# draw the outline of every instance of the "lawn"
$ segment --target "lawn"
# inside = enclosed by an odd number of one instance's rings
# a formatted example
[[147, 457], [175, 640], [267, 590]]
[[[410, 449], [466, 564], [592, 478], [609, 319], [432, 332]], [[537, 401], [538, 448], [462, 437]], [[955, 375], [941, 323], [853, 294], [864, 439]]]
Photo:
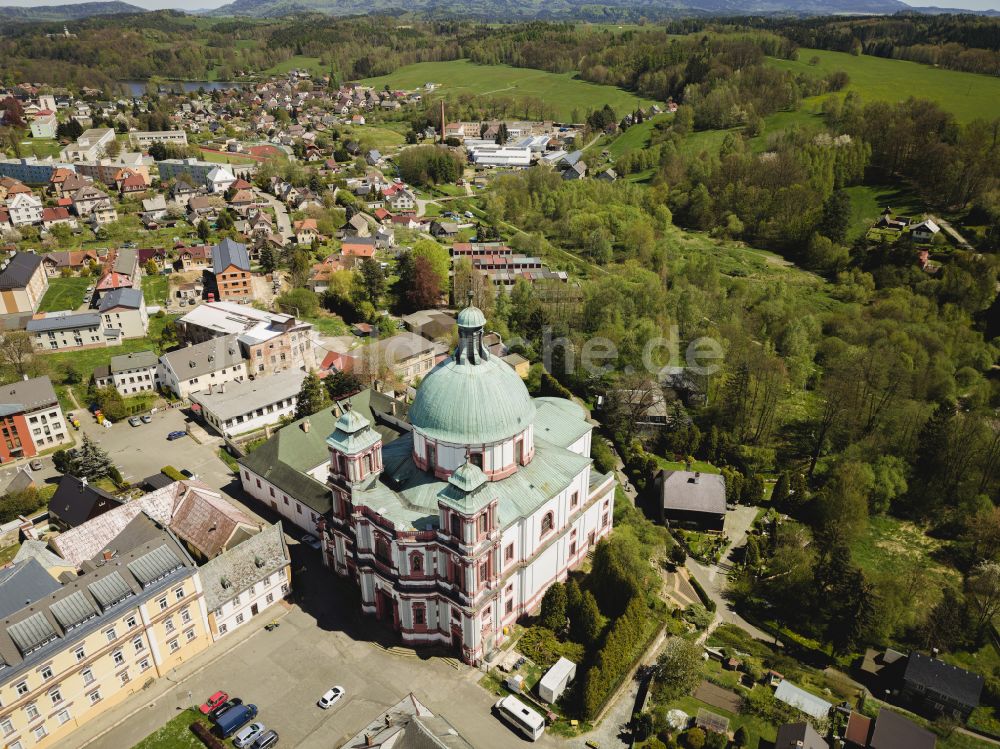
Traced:
[[[837, 71], [845, 71], [850, 77], [850, 84], [845, 91], [858, 91], [864, 101], [881, 100], [891, 102], [903, 101], [912, 96], [933, 100], [954, 114], [960, 122], [968, 122], [978, 118], [991, 120], [1000, 117], [1000, 78], [933, 67], [913, 62], [861, 55], [855, 56], [845, 53], [803, 48], [798, 51], [798, 61], [769, 59], [771, 65], [798, 73], [824, 75]], [[820, 61], [815, 67], [807, 63], [814, 56]]]
[[710, 705], [692, 696], [684, 696], [667, 704], [669, 709], [679, 709], [693, 717], [697, 714], [698, 710], [702, 708], [729, 719], [729, 730], [735, 732], [740, 726], [745, 727], [749, 736], [749, 747], [758, 746], [758, 742], [762, 739], [767, 742], [774, 742], [777, 732], [776, 727], [755, 716], [733, 713]]
[[[30, 150], [37, 158], [58, 157], [62, 147], [57, 139], [32, 138], [23, 142], [21, 146], [26, 146], [26, 150]], [[30, 155], [25, 152], [25, 156]]]
[[384, 152], [390, 150], [394, 150], [405, 143], [405, 137], [394, 130], [385, 127], [364, 125], [345, 129], [341, 135], [342, 140], [356, 139], [362, 147], [363, 151], [374, 149]]
[[916, 195], [904, 185], [865, 185], [846, 188], [845, 192], [849, 195], [851, 203], [851, 218], [848, 239], [852, 240], [865, 234], [879, 217], [886, 206], [890, 207], [894, 214], [918, 216], [924, 212], [924, 205]]
[[611, 142], [606, 148], [615, 159], [631, 151], [646, 148], [649, 144], [652, 132], [655, 125], [671, 118], [670, 114], [662, 114], [646, 120], [640, 124], [631, 126]]
[[162, 305], [166, 304], [169, 291], [169, 277], [161, 274], [153, 275], [145, 274], [142, 280], [142, 289], [145, 299], [146, 305]]
[[46, 312], [51, 312], [67, 310], [76, 310], [84, 301], [84, 294], [88, 286], [92, 283], [93, 279], [89, 277], [58, 277], [49, 279], [49, 286], [39, 306], [39, 311]]
[[174, 320], [178, 316], [150, 316], [147, 338], [127, 339], [118, 346], [49, 353], [40, 352], [40, 356], [48, 367], [51, 378], [56, 384], [66, 384], [66, 377], [71, 370], [81, 377], [84, 383], [88, 381], [94, 369], [99, 366], [108, 364], [113, 356], [152, 349], [160, 354], [157, 343], [167, 322]]
[[[692, 462], [690, 469], [692, 471], [710, 474], [720, 474], [721, 470], [710, 463], [703, 461], [696, 460]], [[689, 470], [684, 462], [678, 461], [671, 461], [659, 456], [654, 456], [660, 468], [668, 470]]]
[[334, 336], [345, 335], [349, 333], [349, 328], [339, 316], [321, 311], [316, 315], [304, 319], [312, 324], [316, 331], [323, 335]]
[[206, 717], [202, 715], [194, 708], [183, 711], [159, 729], [134, 746], [133, 749], [204, 749], [204, 745], [188, 727], [195, 721], [210, 725]]
[[556, 74], [538, 70], [499, 65], [477, 65], [467, 60], [418, 63], [403, 67], [389, 75], [365, 80], [361, 82], [379, 89], [387, 85], [394, 88], [413, 89], [431, 81], [441, 86], [433, 93], [446, 95], [469, 94], [483, 96], [493, 95], [518, 99], [529, 98], [539, 99], [554, 109], [557, 117], [564, 120], [571, 119], [574, 112], [582, 119], [588, 111], [610, 105], [619, 116], [640, 106], [647, 106], [653, 102], [618, 88], [590, 83], [576, 78], [574, 73]]
[[256, 159], [232, 153], [223, 153], [216, 151], [202, 148], [200, 149], [202, 160], [213, 163], [243, 165], [259, 163]]
[[261, 75], [265, 76], [278, 75], [282, 75], [287, 73], [294, 69], [306, 69], [312, 74], [326, 74], [330, 70], [323, 70], [320, 64], [320, 58], [300, 55], [296, 55], [261, 72]]

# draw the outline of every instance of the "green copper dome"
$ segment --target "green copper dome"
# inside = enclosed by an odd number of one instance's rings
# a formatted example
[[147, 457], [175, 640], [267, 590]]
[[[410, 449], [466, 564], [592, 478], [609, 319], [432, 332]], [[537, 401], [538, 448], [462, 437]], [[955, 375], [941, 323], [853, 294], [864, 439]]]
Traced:
[[486, 323], [486, 319], [484, 314], [481, 310], [474, 306], [469, 306], [460, 311], [457, 317], [457, 323], [460, 328], [480, 328], [484, 327]]
[[461, 445], [473, 445], [498, 442], [509, 438], [525, 430], [534, 420], [535, 406], [522, 380], [512, 368], [497, 357], [491, 356], [482, 339], [485, 318], [480, 310], [471, 306], [461, 311], [458, 317], [460, 339], [452, 357], [442, 362], [427, 375], [420, 386], [408, 414], [411, 425], [431, 439]]

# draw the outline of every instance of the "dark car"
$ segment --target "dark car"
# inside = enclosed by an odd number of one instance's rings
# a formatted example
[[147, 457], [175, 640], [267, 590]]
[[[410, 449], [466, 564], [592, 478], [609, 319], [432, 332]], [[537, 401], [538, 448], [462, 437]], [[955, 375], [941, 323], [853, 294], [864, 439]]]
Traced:
[[257, 739], [253, 745], [253, 749], [269, 749], [277, 744], [279, 739], [278, 733], [273, 730], [269, 730]]
[[167, 436], [167, 440], [171, 441], [182, 438], [186, 436], [186, 431], [171, 431]]
[[209, 720], [214, 723], [217, 723], [220, 717], [227, 711], [239, 705], [242, 705], [242, 699], [238, 698], [232, 698], [214, 709], [209, 714]]

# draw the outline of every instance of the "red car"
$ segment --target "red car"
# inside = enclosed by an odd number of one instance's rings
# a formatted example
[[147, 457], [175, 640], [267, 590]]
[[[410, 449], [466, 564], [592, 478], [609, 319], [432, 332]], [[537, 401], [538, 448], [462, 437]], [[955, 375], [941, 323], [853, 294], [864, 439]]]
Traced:
[[207, 715], [224, 703], [229, 700], [229, 695], [223, 691], [219, 691], [214, 694], [203, 704], [199, 708], [202, 714]]

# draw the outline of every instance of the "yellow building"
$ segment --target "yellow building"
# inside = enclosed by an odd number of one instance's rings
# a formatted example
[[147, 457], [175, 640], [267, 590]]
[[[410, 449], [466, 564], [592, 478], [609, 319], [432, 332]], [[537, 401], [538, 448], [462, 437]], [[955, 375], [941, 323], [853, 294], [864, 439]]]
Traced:
[[206, 648], [211, 641], [203, 592], [196, 565], [185, 549], [170, 532], [144, 513], [137, 516], [98, 558], [84, 562], [79, 577], [60, 585], [33, 559], [24, 562], [25, 568], [0, 581], [0, 744], [9, 749], [56, 747], [67, 734]]

